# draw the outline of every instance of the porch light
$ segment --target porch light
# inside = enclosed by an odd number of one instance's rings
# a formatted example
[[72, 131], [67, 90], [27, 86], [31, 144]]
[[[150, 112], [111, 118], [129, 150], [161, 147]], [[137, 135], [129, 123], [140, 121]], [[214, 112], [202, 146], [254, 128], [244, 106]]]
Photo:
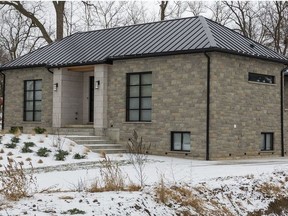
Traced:
[[98, 89], [100, 84], [100, 80], [97, 80], [95, 83], [95, 89]]
[[58, 87], [58, 83], [54, 83], [56, 84], [53, 84], [53, 90], [56, 91], [57, 91]]

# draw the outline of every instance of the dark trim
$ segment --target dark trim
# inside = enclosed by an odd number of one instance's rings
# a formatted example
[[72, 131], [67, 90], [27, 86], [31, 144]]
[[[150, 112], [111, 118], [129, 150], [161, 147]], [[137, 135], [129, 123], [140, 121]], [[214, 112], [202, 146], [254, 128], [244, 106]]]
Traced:
[[54, 74], [53, 70], [52, 72], [51, 69], [46, 67], [47, 70], [52, 74]]
[[6, 81], [6, 77], [4, 73], [0, 70], [0, 73], [3, 77], [3, 98], [2, 113], [2, 130], [4, 130], [4, 125], [5, 127], [4, 121], [5, 117], [4, 112], [5, 114], [5, 97]]
[[[191, 152], [191, 132], [189, 131], [172, 131], [170, 132], [171, 140], [170, 139], [171, 147], [171, 151], [183, 152]], [[173, 148], [174, 134], [176, 133], [180, 133], [181, 135], [181, 150], [176, 150]], [[190, 137], [190, 149], [189, 151], [187, 150], [183, 150], [183, 134], [185, 133], [189, 133]]]
[[[273, 75], [262, 74], [258, 73], [248, 72], [248, 81], [257, 83], [268, 84], [275, 84], [275, 76]], [[262, 80], [265, 80], [265, 82], [262, 82], [257, 80], [253, 80], [254, 77], [254, 79], [256, 78], [260, 78], [260, 76]], [[267, 79], [264, 78], [271, 78], [271, 83], [267, 82], [266, 83]]]
[[[150, 96], [142, 96], [142, 92], [141, 87], [146, 86], [151, 86], [152, 89], [152, 83], [153, 81], [151, 80], [151, 84], [142, 84], [142, 75], [149, 74], [151, 74], [151, 78], [152, 80], [152, 71], [145, 71], [143, 72], [132, 72], [126, 73], [126, 122], [152, 122], [152, 95]], [[151, 108], [142, 108], [141, 101], [142, 98], [151, 98]], [[130, 99], [133, 98], [138, 98], [139, 100], [139, 105], [138, 109], [130, 109]], [[132, 87], [134, 86], [139, 87], [139, 96], [137, 97], [130, 97], [130, 87], [132, 86]], [[142, 120], [141, 111], [144, 110], [150, 110], [151, 112], [151, 119], [149, 120]], [[131, 110], [138, 110], [139, 112], [138, 120], [130, 120], [129, 118], [129, 114]], [[138, 75], [139, 77], [139, 85], [135, 85], [130, 85], [130, 76], [133, 75]]]
[[[262, 149], [261, 147], [261, 151], [273, 151], [274, 149], [274, 132], [261, 132], [261, 135], [264, 134], [264, 137], [265, 149]], [[271, 141], [270, 146], [271, 144], [271, 149], [266, 149], [266, 135], [269, 134], [270, 134], [272, 139], [271, 139], [270, 143]]]
[[288, 70], [288, 66], [287, 66], [281, 70], [280, 74], [281, 84], [280, 86], [281, 90], [280, 88], [281, 96], [281, 103], [280, 107], [281, 111], [281, 156], [283, 157], [285, 156], [284, 141], [284, 90], [283, 92], [284, 84], [284, 73]]
[[206, 98], [207, 102], [206, 117], [206, 160], [210, 160], [210, 66], [211, 60], [210, 62], [210, 57], [205, 51], [204, 54], [207, 58], [207, 100]]

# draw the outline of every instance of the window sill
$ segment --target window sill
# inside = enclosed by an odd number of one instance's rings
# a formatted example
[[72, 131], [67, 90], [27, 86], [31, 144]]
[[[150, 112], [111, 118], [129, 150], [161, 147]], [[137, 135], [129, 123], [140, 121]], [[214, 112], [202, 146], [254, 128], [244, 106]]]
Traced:
[[172, 153], [185, 154], [189, 154], [192, 152], [190, 151], [182, 151], [178, 150], [180, 151], [174, 150], [170, 150], [172, 151], [168, 151], [168, 153]]
[[152, 120], [151, 122], [145, 122], [137, 121], [133, 122], [129, 121], [125, 121], [124, 123], [129, 124], [152, 124]]
[[274, 153], [274, 150], [260, 150], [260, 153]]
[[23, 121], [23, 124], [32, 124], [30, 123], [37, 124], [41, 124], [43, 122], [39, 121]]
[[272, 86], [276, 86], [276, 83], [271, 84], [269, 83], [264, 83], [258, 82], [248, 81], [248, 83], [253, 84], [263, 85]]

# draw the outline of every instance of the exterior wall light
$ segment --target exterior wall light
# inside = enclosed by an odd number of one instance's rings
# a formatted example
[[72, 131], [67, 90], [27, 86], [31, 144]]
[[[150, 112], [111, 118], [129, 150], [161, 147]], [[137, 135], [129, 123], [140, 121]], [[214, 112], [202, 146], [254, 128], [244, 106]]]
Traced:
[[99, 89], [100, 84], [100, 80], [97, 80], [95, 83], [95, 89]]
[[53, 84], [53, 90], [56, 91], [57, 91], [58, 87], [58, 83], [54, 83], [56, 84]]

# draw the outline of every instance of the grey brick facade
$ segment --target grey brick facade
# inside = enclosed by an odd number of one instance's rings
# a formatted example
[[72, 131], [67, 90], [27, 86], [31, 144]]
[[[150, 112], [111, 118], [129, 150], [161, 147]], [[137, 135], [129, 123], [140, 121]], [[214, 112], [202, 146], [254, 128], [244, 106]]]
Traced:
[[[23, 126], [24, 132], [31, 133], [32, 129], [37, 126], [46, 128], [50, 131], [52, 127], [52, 108], [53, 86], [52, 81], [54, 76], [45, 68], [29, 68], [25, 69], [5, 71], [6, 76], [5, 95], [5, 129], [9, 130], [11, 127], [18, 126]], [[24, 99], [24, 80], [35, 80], [40, 78], [42, 81], [42, 115], [41, 122], [33, 122], [23, 121]]]

